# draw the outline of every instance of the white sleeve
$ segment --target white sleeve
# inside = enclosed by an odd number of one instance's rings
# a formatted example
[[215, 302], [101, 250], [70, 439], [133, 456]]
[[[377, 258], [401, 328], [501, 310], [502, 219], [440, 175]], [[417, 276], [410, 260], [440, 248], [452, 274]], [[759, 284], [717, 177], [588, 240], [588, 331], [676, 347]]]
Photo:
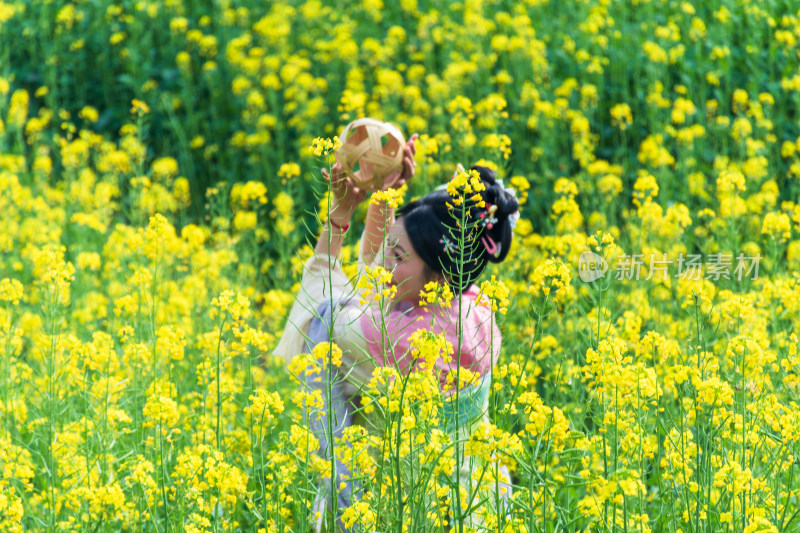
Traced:
[[[373, 266], [373, 264], [367, 264], [364, 256], [363, 243], [365, 242], [364, 237], [364, 233], [362, 233], [361, 242], [362, 243], [358, 248], [358, 261], [357, 266], [358, 264], [357, 271], [359, 277], [365, 275], [365, 268], [368, 266]], [[366, 228], [364, 231], [366, 232]]]
[[315, 253], [306, 263], [298, 294], [290, 312], [281, 338], [273, 354], [285, 358], [287, 362], [293, 357], [304, 352], [305, 348], [308, 328], [313, 318], [318, 317], [318, 309], [323, 302], [338, 299], [352, 293], [352, 286], [348, 278], [342, 271], [337, 261], [327, 254], [321, 255]]
[[377, 365], [368, 348], [361, 324], [362, 314], [369, 311], [366, 306], [355, 305], [355, 301], [340, 309], [334, 319], [332, 334], [333, 340], [342, 350], [342, 364], [340, 368], [340, 374], [344, 377], [346, 390], [351, 395], [355, 395], [368, 384]]

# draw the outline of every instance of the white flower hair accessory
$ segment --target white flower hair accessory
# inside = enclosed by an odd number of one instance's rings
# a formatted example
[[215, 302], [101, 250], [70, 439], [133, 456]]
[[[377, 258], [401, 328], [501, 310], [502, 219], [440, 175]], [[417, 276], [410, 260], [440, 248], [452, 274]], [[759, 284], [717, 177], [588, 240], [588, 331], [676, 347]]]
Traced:
[[[520, 218], [519, 210], [518, 210], [508, 216], [509, 220], [512, 230], [515, 228]], [[496, 181], [504, 191], [508, 192], [512, 197], [516, 198], [516, 190], [511, 187], [505, 188], [504, 184], [502, 179], [497, 179]]]

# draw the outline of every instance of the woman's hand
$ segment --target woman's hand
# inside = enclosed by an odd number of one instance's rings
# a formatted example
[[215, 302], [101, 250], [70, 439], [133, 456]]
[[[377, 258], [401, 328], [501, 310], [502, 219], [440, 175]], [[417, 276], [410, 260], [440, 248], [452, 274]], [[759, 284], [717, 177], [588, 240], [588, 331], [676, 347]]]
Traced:
[[[404, 153], [402, 169], [396, 172], [400, 172], [400, 177], [390, 188], [398, 189], [404, 185], [415, 173], [416, 164], [414, 159], [416, 151], [415, 141], [419, 138], [419, 134], [414, 133], [409, 139], [403, 148]], [[386, 179], [390, 181], [395, 172]]]
[[321, 172], [323, 176], [331, 185], [331, 198], [329, 218], [341, 225], [347, 225], [353, 213], [359, 204], [365, 200], [366, 196], [366, 191], [355, 186], [351, 179], [347, 177], [340, 164], [336, 163], [332, 168], [330, 174], [325, 168]]
[[[373, 263], [382, 246], [384, 238], [395, 220], [394, 211], [385, 201], [376, 203], [370, 202], [367, 212], [361, 250], [365, 263], [369, 265]], [[390, 187], [396, 189], [402, 187], [415, 173], [415, 166], [414, 158], [416, 151], [415, 142], [419, 135], [413, 134], [403, 148], [403, 166], [401, 170], [395, 171], [400, 173], [398, 180]], [[389, 176], [387, 180], [393, 179], [394, 174]]]

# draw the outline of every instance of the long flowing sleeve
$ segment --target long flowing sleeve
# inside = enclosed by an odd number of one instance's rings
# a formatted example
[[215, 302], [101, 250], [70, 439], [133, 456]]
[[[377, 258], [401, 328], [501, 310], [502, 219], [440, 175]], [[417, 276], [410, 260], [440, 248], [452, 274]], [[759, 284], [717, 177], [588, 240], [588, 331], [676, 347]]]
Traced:
[[[343, 302], [334, 319], [332, 331], [332, 339], [343, 351], [340, 373], [344, 380], [347, 391], [351, 394], [357, 394], [370, 380], [377, 365], [376, 360], [369, 349], [362, 326], [362, 316], [371, 315], [378, 313], [377, 305], [362, 304], [354, 289], [351, 298]], [[359, 249], [357, 273], [359, 277], [365, 275], [365, 270], [368, 265], [365, 259], [363, 245]]]
[[299, 291], [285, 325], [283, 335], [273, 353], [289, 361], [293, 357], [305, 351], [308, 328], [311, 322], [315, 317], [319, 318], [318, 310], [323, 302], [330, 301], [338, 302], [345, 298], [352, 293], [352, 286], [349, 280], [338, 265], [337, 260], [328, 255], [314, 254], [305, 264]]
[[[361, 316], [372, 308], [368, 305], [361, 305], [353, 285], [338, 263], [331, 256], [315, 254], [305, 264], [299, 291], [288, 318], [281, 338], [273, 353], [284, 358], [287, 362], [293, 357], [306, 351], [309, 327], [314, 318], [320, 318], [319, 311], [323, 304], [334, 301], [334, 309], [332, 313], [332, 340], [344, 351], [340, 374], [345, 380], [345, 386], [348, 393], [354, 394], [369, 382], [376, 364], [367, 346], [361, 325]], [[363, 275], [366, 266], [362, 251], [359, 255], [358, 268], [358, 276]]]

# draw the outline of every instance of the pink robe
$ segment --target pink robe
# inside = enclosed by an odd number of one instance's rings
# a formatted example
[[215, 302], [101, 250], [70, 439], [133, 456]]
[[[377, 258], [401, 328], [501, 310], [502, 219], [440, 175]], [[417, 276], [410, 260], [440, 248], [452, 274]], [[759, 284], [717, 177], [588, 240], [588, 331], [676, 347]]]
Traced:
[[485, 376], [489, 374], [499, 353], [501, 338], [491, 310], [488, 306], [477, 302], [477, 288], [473, 285], [462, 294], [461, 315], [461, 335], [459, 340], [458, 302], [454, 299], [450, 308], [433, 308], [413, 307], [410, 303], [402, 302], [385, 317], [385, 337], [381, 322], [380, 311], [371, 309], [361, 315], [360, 323], [368, 352], [379, 365], [396, 367], [405, 375], [411, 370], [410, 339], [415, 331], [423, 329], [439, 335], [443, 332], [456, 352], [451, 361], [446, 362], [440, 358], [436, 363], [435, 367], [439, 375], [441, 389], [444, 390], [447, 373], [459, 366]]

